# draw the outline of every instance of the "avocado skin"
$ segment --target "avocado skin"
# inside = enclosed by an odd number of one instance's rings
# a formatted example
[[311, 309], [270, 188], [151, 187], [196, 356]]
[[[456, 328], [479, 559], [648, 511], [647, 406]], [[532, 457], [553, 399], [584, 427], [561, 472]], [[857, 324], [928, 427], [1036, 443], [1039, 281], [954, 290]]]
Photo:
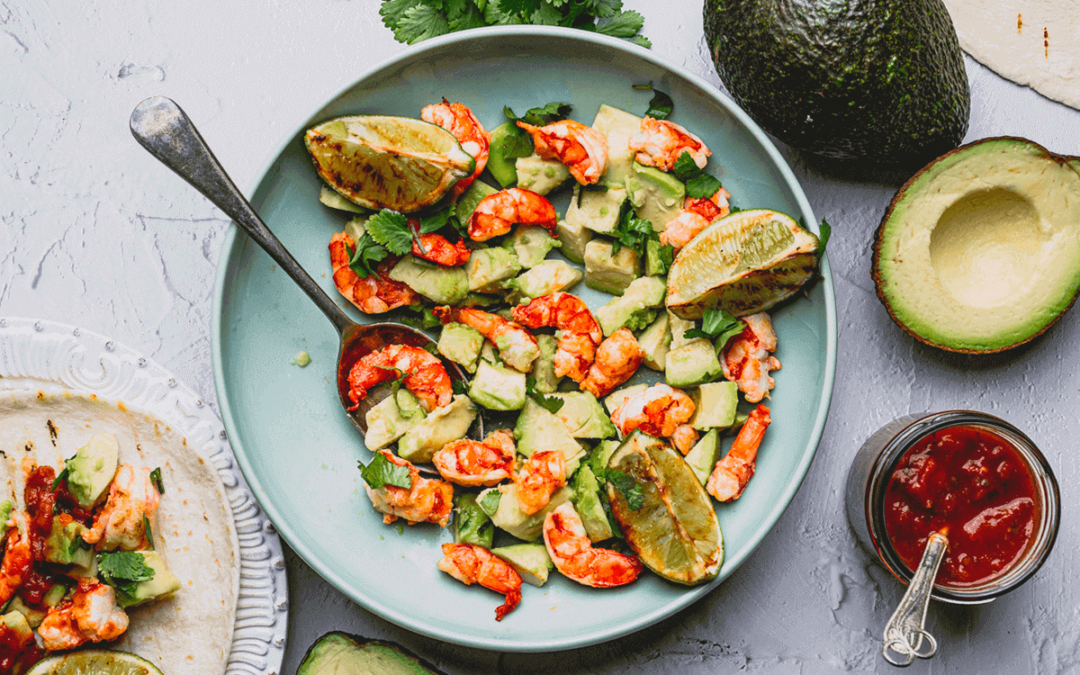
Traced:
[[793, 147], [835, 159], [871, 159], [891, 166], [916, 166], [959, 145], [967, 131], [970, 105], [970, 93], [962, 55], [951, 19], [941, 0], [705, 0], [704, 31], [718, 74], [738, 104], [765, 130]]
[[337, 631], [333, 631], [322, 636], [309, 648], [297, 670], [297, 675], [320, 675], [328, 665], [323, 658], [323, 651], [343, 648], [356, 652], [377, 651], [379, 655], [374, 665], [385, 667], [386, 671], [377, 675], [446, 675], [446, 673], [402, 646], [389, 641], [373, 640], [364, 637]]

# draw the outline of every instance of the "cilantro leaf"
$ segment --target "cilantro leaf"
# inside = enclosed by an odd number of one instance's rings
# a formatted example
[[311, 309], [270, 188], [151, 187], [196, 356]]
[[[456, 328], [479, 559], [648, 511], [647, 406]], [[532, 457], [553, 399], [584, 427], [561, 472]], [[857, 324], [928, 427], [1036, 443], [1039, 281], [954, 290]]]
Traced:
[[153, 537], [153, 532], [148, 518], [144, 512], [143, 518], [144, 530], [145, 536], [150, 546], [151, 551], [155, 549]]
[[118, 551], [99, 553], [97, 557], [98, 567], [98, 574], [102, 582], [115, 588], [122, 593], [130, 597], [134, 595], [138, 583], [152, 580], [155, 575], [154, 569], [147, 564], [144, 556], [137, 552], [128, 552]]
[[449, 31], [454, 32], [483, 27], [487, 25], [479, 8], [475, 6], [470, 6], [462, 13], [457, 15], [451, 14], [448, 21]]
[[419, 305], [404, 306], [403, 310], [416, 313], [419, 316], [401, 316], [402, 323], [418, 328], [427, 329], [438, 327], [442, 322], [435, 316], [430, 308]]
[[681, 181], [685, 182], [697, 176], [702, 170], [698, 166], [688, 151], [684, 151], [677, 159], [672, 168], [672, 173]]
[[652, 47], [652, 43], [650, 39], [642, 35], [636, 35], [629, 38], [624, 38], [629, 42], [638, 46], [648, 49]]
[[632, 476], [622, 471], [615, 469], [607, 469], [606, 473], [608, 482], [612, 484], [622, 495], [626, 501], [628, 506], [632, 511], [636, 511], [644, 505], [644, 498], [643, 489], [641, 483]]
[[150, 473], [150, 479], [157, 490], [159, 494], [163, 495], [165, 492], [162, 479], [161, 468], [157, 467]]
[[525, 22], [518, 14], [511, 12], [507, 12], [501, 9], [500, 4], [497, 0], [488, 0], [484, 10], [484, 18], [488, 25], [519, 25]]
[[736, 318], [725, 310], [708, 308], [704, 310], [701, 329], [691, 329], [685, 332], [684, 337], [689, 339], [696, 338], [716, 339], [715, 343], [718, 349], [723, 349], [731, 339], [742, 333], [745, 327], [745, 322]]
[[411, 45], [430, 38], [445, 34], [450, 31], [446, 17], [438, 10], [433, 7], [425, 5], [417, 5], [406, 10], [401, 18], [395, 31], [395, 38], [400, 42], [404, 42]]
[[402, 20], [407, 10], [419, 6], [423, 4], [422, 0], [384, 0], [379, 12], [386, 27], [395, 31], [396, 38], [396, 31]]
[[405, 255], [411, 251], [412, 246], [413, 234], [408, 225], [408, 219], [404, 214], [388, 209], [384, 209], [372, 216], [365, 224], [367, 231], [377, 243], [382, 244], [391, 253], [398, 255]]
[[647, 242], [652, 239], [659, 240], [659, 234], [655, 231], [651, 222], [637, 217], [631, 209], [627, 209], [619, 220], [614, 231], [615, 241], [613, 245], [612, 253], [616, 254], [623, 245], [635, 251], [640, 256], [644, 254]]
[[535, 126], [544, 126], [553, 122], [564, 118], [568, 115], [572, 108], [571, 104], [563, 102], [550, 102], [545, 105], [531, 108], [523, 115], [519, 118], [508, 106], [504, 106], [504, 115], [512, 121], [520, 120]]
[[452, 390], [455, 395], [467, 395], [468, 391], [468, 388], [465, 382], [456, 379], [452, 379]]
[[622, 0], [591, 0], [591, 6], [592, 12], [601, 19], [614, 17], [622, 11]]
[[685, 182], [685, 186], [686, 196], [697, 199], [707, 199], [712, 197], [722, 186], [721, 182], [713, 176], [702, 171], [698, 175]]
[[535, 390], [536, 379], [529, 374], [526, 378], [526, 390], [528, 395], [539, 405], [553, 414], [558, 412], [563, 406], [565, 402], [562, 398], [546, 395]]
[[673, 112], [673, 101], [669, 95], [659, 90], [653, 89], [654, 95], [650, 102], [649, 107], [644, 115], [658, 119], [665, 119]]
[[349, 266], [358, 276], [365, 279], [372, 275], [378, 276], [371, 265], [386, 258], [389, 254], [386, 248], [374, 240], [366, 231], [354, 249], [346, 249], [350, 257]]
[[491, 490], [485, 494], [477, 501], [482, 511], [490, 517], [494, 515], [498, 508], [501, 498], [501, 493], [497, 490]]
[[365, 481], [372, 489], [379, 489], [387, 485], [408, 489], [412, 488], [412, 480], [408, 466], [399, 466], [388, 460], [385, 454], [378, 452], [371, 463], [366, 466], [361, 462], [357, 462]]
[[420, 225], [419, 234], [421, 235], [435, 232], [447, 225], [453, 213], [453, 207], [446, 207], [448, 208], [420, 219]]
[[674, 247], [670, 245], [663, 245], [658, 249], [659, 267], [656, 275], [662, 276], [667, 274], [673, 261], [675, 253]]
[[557, 26], [562, 18], [562, 14], [552, 4], [544, 4], [532, 12], [531, 17], [532, 24], [537, 25], [542, 25]]
[[614, 16], [609, 19], [603, 19], [596, 24], [596, 32], [606, 35], [622, 38], [629, 38], [634, 36], [640, 31], [644, 24], [644, 17], [638, 12], [632, 10], [628, 10]]
[[69, 470], [66, 466], [56, 477], [53, 482], [51, 486], [51, 491], [55, 492], [62, 482], [69, 476]]
[[817, 252], [819, 257], [824, 254], [827, 243], [831, 236], [831, 227], [823, 217], [820, 226], [819, 242]]

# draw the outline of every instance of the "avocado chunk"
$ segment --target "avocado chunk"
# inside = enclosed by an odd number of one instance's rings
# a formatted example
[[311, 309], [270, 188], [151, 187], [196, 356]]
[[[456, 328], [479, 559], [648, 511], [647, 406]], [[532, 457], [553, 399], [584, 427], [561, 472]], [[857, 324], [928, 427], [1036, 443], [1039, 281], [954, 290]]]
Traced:
[[[30, 625], [25, 614], [17, 609], [9, 608], [8, 612], [0, 616], [0, 624], [9, 634], [13, 634], [14, 642], [13, 647], [18, 646], [28, 645], [34, 641], [33, 629], [37, 627]], [[15, 600], [19, 600], [23, 607], [26, 607], [16, 595], [12, 603], [13, 605]], [[38, 612], [42, 615], [38, 622], [38, 626], [44, 617], [44, 612]]]
[[623, 184], [631, 173], [634, 162], [635, 152], [629, 149], [629, 137], [640, 132], [642, 118], [611, 106], [605, 104], [601, 105], [592, 125], [594, 129], [604, 134], [607, 140], [608, 154], [608, 165], [602, 180], [608, 184]]
[[477, 500], [477, 493], [462, 493], [456, 495], [454, 530], [455, 542], [473, 544], [487, 549], [491, 548], [494, 535], [494, 527], [488, 515], [480, 506]]
[[517, 182], [517, 187], [535, 192], [541, 195], [546, 195], [564, 183], [571, 175], [569, 169], [559, 161], [542, 159], [538, 155], [534, 154], [527, 157], [517, 158], [515, 166]]
[[570, 224], [564, 219], [557, 222], [557, 234], [562, 245], [561, 252], [571, 261], [579, 264], [583, 264], [587, 244], [592, 240], [594, 233], [582, 224]]
[[373, 452], [389, 445], [397, 440], [426, 417], [426, 412], [414, 395], [402, 388], [397, 391], [396, 395], [387, 397], [368, 410], [365, 419], [369, 428], [364, 438], [365, 446]]
[[295, 675], [444, 675], [444, 673], [411, 652], [392, 642], [369, 640], [339, 632], [331, 632], [321, 637], [311, 646], [298, 667]]
[[703, 486], [706, 484], [719, 457], [720, 452], [719, 431], [715, 428], [710, 430], [701, 438], [684, 458]]
[[662, 232], [669, 221], [681, 212], [685, 196], [685, 186], [672, 175], [651, 167], [646, 167], [634, 161], [631, 174], [625, 179], [629, 199], [639, 217], [650, 221], [657, 232]]
[[670, 245], [662, 245], [658, 239], [649, 239], [646, 244], [645, 274], [649, 276], [666, 276], [674, 259], [675, 251]]
[[330, 208], [343, 211], [359, 214], [367, 213], [367, 210], [352, 202], [335, 191], [324, 185], [320, 189], [319, 201], [324, 205]]
[[610, 415], [628, 399], [641, 393], [648, 389], [649, 385], [645, 384], [640, 384], [616, 390], [605, 398], [605, 407]]
[[670, 329], [670, 320], [667, 313], [663, 311], [652, 324], [637, 336], [638, 342], [645, 354], [643, 362], [649, 368], [663, 372], [666, 366], [666, 356], [670, 348], [672, 337]]
[[119, 448], [115, 437], [110, 434], [97, 434], [91, 438], [87, 444], [78, 450], [75, 456], [65, 461], [65, 467], [68, 471], [67, 482], [69, 490], [81, 507], [89, 509], [103, 501], [107, 490], [119, 466]]
[[666, 356], [665, 380], [670, 386], [684, 388], [698, 385], [715, 380], [721, 376], [722, 370], [714, 347], [709, 340], [702, 338], [697, 338], [682, 347], [671, 349]]
[[693, 428], [704, 431], [709, 429], [730, 427], [734, 423], [738, 402], [738, 385], [734, 382], [726, 381], [702, 384], [690, 394], [695, 406], [695, 411], [690, 420], [690, 424]]
[[491, 130], [488, 161], [486, 167], [491, 174], [500, 184], [504, 189], [514, 186], [517, 180], [516, 163], [517, 158], [508, 156], [506, 145], [511, 136], [519, 136], [522, 132], [513, 121], [508, 121]]
[[136, 551], [144, 557], [144, 561], [153, 571], [153, 577], [147, 581], [139, 582], [136, 586], [133, 594], [129, 596], [124, 593], [117, 593], [117, 604], [122, 607], [133, 607], [170, 596], [181, 589], [181, 582], [168, 568], [158, 552], [153, 550]]
[[1080, 292], [1080, 159], [1056, 156], [1032, 142], [1015, 138], [994, 138], [968, 144], [930, 164], [898, 192], [884, 218], [875, 238], [873, 272], [879, 296], [894, 321], [915, 338], [934, 347], [956, 352], [981, 353], [1000, 351], [1021, 345], [1048, 330], [1072, 304]]
[[418, 259], [411, 255], [406, 255], [391, 270], [388, 276], [393, 280], [404, 283], [421, 295], [439, 304], [455, 305], [465, 298], [470, 289], [468, 275], [462, 267], [445, 267]]
[[53, 519], [51, 530], [45, 542], [45, 561], [61, 565], [73, 564], [84, 569], [89, 569], [93, 562], [94, 553], [91, 546], [83, 541], [82, 534], [88, 529], [80, 523], [72, 521], [70, 517], [62, 514]]
[[621, 295], [632, 281], [641, 275], [641, 266], [638, 254], [629, 247], [622, 246], [617, 253], [613, 252], [613, 244], [610, 240], [593, 239], [586, 244], [584, 253], [585, 275], [586, 284], [591, 288], [615, 295]]
[[554, 362], [554, 355], [557, 350], [557, 340], [554, 336], [546, 334], [538, 334], [536, 337], [540, 352], [538, 357], [534, 364], [532, 374], [535, 380], [534, 388], [538, 393], [549, 394], [556, 391], [562, 378], [555, 375]]
[[915, 168], [956, 146], [966, 134], [970, 102], [968, 80], [957, 36], [945, 2], [934, 0], [913, 3], [902, 0], [850, 0], [834, 5], [791, 4], [786, 12], [769, 0], [705, 0], [704, 11], [705, 50], [713, 56], [717, 72], [734, 99], [763, 129], [791, 146], [835, 159], [860, 159]]
[[7, 533], [8, 527], [7, 523], [14, 506], [13, 502], [10, 500], [5, 500], [0, 503], [0, 541], [4, 541]]
[[534, 514], [525, 514], [521, 508], [521, 503], [517, 493], [517, 486], [513, 483], [505, 483], [496, 487], [501, 494], [497, 510], [491, 518], [496, 527], [519, 539], [527, 542], [536, 541], [542, 534], [542, 527], [547, 514], [563, 503], [570, 501], [574, 491], [569, 487], [565, 486], [553, 494], [548, 505]]
[[515, 299], [522, 304], [526, 303], [534, 298], [571, 288], [582, 280], [583, 276], [579, 269], [561, 260], [552, 259], [544, 261], [531, 269], [521, 274], [517, 279]]
[[668, 311], [670, 329], [672, 336], [670, 347], [674, 349], [685, 346], [691, 343], [693, 339], [685, 338], [685, 333], [694, 327], [694, 322], [690, 320], [684, 319], [673, 313]]
[[369, 216], [364, 215], [355, 217], [349, 220], [344, 227], [344, 232], [354, 242], [358, 242], [367, 231], [365, 226]]
[[584, 452], [580, 445], [563, 422], [556, 416], [529, 398], [518, 418], [514, 431], [518, 452], [526, 457], [530, 457], [537, 450], [562, 450], [566, 461], [566, 472], [568, 476], [572, 474]]
[[460, 364], [468, 373], [475, 373], [484, 341], [484, 336], [471, 327], [460, 323], [452, 322], [443, 325], [437, 345], [438, 352], [451, 361]]
[[499, 191], [480, 180], [475, 180], [465, 191], [459, 198], [454, 208], [454, 214], [463, 225], [468, 222], [477, 205], [486, 197]]
[[610, 523], [601, 501], [599, 484], [590, 466], [587, 464], [580, 467], [574, 476], [571, 485], [574, 492], [573, 501], [575, 509], [580, 517], [590, 540], [595, 543], [611, 538], [614, 534]]
[[417, 425], [408, 430], [398, 443], [398, 456], [411, 462], [429, 462], [435, 452], [448, 443], [465, 437], [477, 414], [476, 408], [468, 396], [458, 394], [454, 396], [451, 403], [433, 411]]
[[514, 251], [522, 268], [530, 269], [542, 263], [551, 249], [561, 247], [562, 243], [553, 237], [550, 231], [543, 227], [532, 225], [519, 224], [514, 229], [510, 236], [504, 241], [503, 246]]
[[580, 185], [575, 187], [573, 196], [565, 216], [566, 220], [573, 225], [580, 225], [601, 234], [610, 234], [615, 231], [620, 217], [622, 205], [627, 199], [626, 189], [619, 184], [601, 189], [584, 190]]
[[525, 373], [497, 364], [481, 361], [469, 386], [469, 396], [475, 403], [491, 410], [505, 411], [518, 410], [524, 406], [526, 397], [526, 377]]
[[514, 251], [499, 246], [473, 250], [464, 267], [468, 282], [468, 291], [476, 291], [489, 292], [494, 289], [491, 287], [501, 281], [512, 278], [521, 271], [521, 266]]
[[614, 437], [616, 432], [614, 425], [596, 398], [588, 392], [558, 392], [551, 395], [562, 400], [564, 404], [555, 414], [575, 438], [600, 439]]
[[633, 280], [625, 289], [621, 297], [614, 297], [593, 314], [607, 337], [623, 326], [633, 330], [639, 330], [649, 325], [656, 316], [655, 312], [650, 315], [643, 311], [663, 306], [666, 287], [664, 280], [657, 277], [640, 277]]
[[543, 586], [548, 579], [550, 571], [554, 566], [544, 544], [518, 544], [491, 549], [491, 552], [504, 560], [514, 568], [525, 582], [537, 587]]

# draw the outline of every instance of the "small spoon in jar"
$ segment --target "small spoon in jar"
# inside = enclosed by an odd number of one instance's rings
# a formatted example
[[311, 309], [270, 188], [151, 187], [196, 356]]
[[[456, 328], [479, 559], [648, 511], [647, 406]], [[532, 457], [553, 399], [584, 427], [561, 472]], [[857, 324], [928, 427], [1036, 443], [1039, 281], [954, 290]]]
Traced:
[[[130, 119], [130, 129], [137, 141], [156, 158], [183, 178], [223, 211], [257, 244], [262, 247], [301, 288], [332, 323], [339, 333], [340, 343], [336, 381], [341, 404], [352, 421], [363, 434], [367, 431], [366, 412], [387, 395], [388, 387], [381, 387], [363, 400], [357, 408], [349, 397], [348, 375], [353, 364], [366, 354], [393, 344], [402, 344], [426, 348], [435, 344], [434, 340], [421, 331], [401, 324], [385, 322], [362, 325], [352, 321], [306, 272], [268, 228], [234, 184], [183, 110], [170, 98], [155, 96], [145, 100], [134, 109]], [[451, 380], [467, 383], [465, 375], [456, 363], [441, 359]], [[483, 435], [483, 418], [478, 411], [474, 434]]]
[[[924, 627], [928, 607], [937, 574], [948, 547], [948, 539], [944, 530], [931, 534], [919, 565], [909, 583], [908, 588], [885, 628], [882, 654], [886, 661], [895, 666], [905, 667], [913, 663], [915, 658], [928, 659], [935, 655], [938, 643]], [[921, 651], [924, 639], [929, 647]], [[894, 653], [901, 658], [894, 658]]]

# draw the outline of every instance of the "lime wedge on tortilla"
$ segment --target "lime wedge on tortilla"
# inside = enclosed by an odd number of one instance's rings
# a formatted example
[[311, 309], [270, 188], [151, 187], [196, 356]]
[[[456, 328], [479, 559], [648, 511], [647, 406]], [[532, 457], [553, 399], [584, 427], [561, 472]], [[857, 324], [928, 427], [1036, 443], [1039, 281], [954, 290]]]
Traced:
[[687, 585], [703, 583], [716, 577], [724, 558], [723, 537], [712, 503], [693, 471], [678, 452], [664, 442], [638, 431], [633, 433], [612, 456], [608, 464], [608, 492], [613, 513], [629, 545], [647, 567], [665, 579]]
[[375, 210], [386, 208], [405, 213], [412, 213], [437, 202], [458, 180], [472, 175], [476, 162], [461, 146], [454, 136], [439, 126], [411, 118], [372, 115], [343, 117], [325, 122], [305, 132], [305, 144], [315, 163], [319, 175], [338, 193], [360, 206]]
[[789, 216], [772, 210], [759, 209], [739, 211], [718, 220], [702, 231], [679, 252], [669, 269], [666, 303], [671, 312], [684, 319], [700, 319], [705, 308], [723, 309], [738, 317], [747, 316], [770, 308], [793, 294], [816, 273], [818, 260], [818, 238]]
[[87, 650], [48, 657], [32, 667], [25, 675], [163, 675], [159, 669], [147, 660], [127, 652], [100, 650]]

